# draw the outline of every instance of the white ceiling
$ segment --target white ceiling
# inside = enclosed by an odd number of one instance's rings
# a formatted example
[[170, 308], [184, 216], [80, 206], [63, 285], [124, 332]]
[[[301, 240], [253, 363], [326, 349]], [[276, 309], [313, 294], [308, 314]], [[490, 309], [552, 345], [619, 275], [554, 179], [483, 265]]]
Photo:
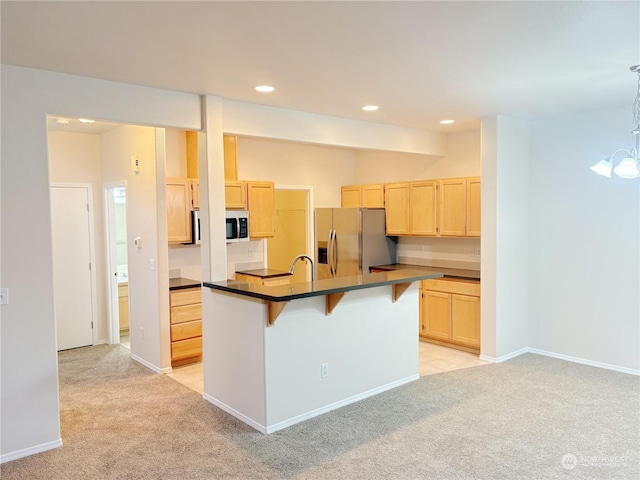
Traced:
[[[15, 2], [1, 1], [1, 58], [4, 63], [226, 98], [330, 115], [435, 131], [455, 131], [478, 127], [480, 117], [499, 113], [529, 120], [632, 104], [638, 80], [628, 67], [640, 63], [640, 1], [496, 2], [397, 2], [236, 2], [93, 2]], [[269, 83], [277, 88], [272, 94], [258, 94], [252, 87]], [[364, 112], [359, 109], [366, 104], [381, 105], [378, 112]], [[442, 127], [438, 121], [445, 118], [457, 119], [453, 126]]]

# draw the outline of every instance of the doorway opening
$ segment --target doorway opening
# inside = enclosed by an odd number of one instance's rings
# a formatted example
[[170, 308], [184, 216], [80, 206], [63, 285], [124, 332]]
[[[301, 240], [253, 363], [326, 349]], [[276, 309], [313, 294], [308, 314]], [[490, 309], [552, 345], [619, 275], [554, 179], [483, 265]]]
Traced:
[[107, 244], [109, 276], [110, 343], [119, 343], [130, 349], [129, 293], [129, 287], [126, 218], [126, 184], [121, 183], [108, 186], [105, 189], [107, 232]]
[[[313, 249], [313, 235], [312, 187], [304, 186], [276, 186], [274, 196], [276, 213], [275, 236], [267, 239], [267, 265], [269, 269], [288, 271], [294, 258], [300, 254], [309, 255], [315, 262], [315, 257]], [[289, 283], [311, 281], [311, 266], [307, 264], [307, 268], [297, 267]]]

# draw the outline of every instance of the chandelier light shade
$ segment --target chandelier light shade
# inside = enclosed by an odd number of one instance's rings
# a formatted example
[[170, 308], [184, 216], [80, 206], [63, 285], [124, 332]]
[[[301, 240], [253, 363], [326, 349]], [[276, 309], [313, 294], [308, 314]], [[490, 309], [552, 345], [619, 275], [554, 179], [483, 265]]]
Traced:
[[[607, 158], [600, 161], [590, 169], [598, 174], [610, 178], [612, 170], [617, 176], [627, 179], [640, 178], [640, 161], [639, 157], [640, 147], [640, 65], [630, 66], [631, 71], [638, 74], [638, 91], [632, 107], [634, 128], [631, 133], [635, 136], [635, 146], [629, 150], [625, 149], [619, 149]], [[627, 155], [614, 167], [614, 157], [621, 152]]]

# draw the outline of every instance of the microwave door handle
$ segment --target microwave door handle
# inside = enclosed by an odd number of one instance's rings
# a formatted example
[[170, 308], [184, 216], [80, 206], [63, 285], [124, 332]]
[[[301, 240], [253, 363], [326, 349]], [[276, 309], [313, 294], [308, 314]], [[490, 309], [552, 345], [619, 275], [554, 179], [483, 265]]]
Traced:
[[239, 220], [238, 218], [234, 218], [234, 238], [239, 239], [240, 237], [240, 231]]

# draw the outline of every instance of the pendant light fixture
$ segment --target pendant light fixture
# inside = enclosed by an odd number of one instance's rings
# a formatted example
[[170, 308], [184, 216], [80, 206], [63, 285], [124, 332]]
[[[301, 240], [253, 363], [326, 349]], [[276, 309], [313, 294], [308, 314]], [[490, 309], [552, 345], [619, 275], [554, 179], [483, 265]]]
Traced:
[[[622, 178], [628, 179], [632, 179], [640, 177], [640, 161], [639, 157], [640, 145], [640, 65], [630, 67], [631, 71], [638, 74], [638, 91], [632, 107], [634, 129], [630, 132], [635, 136], [635, 147], [630, 150], [624, 149], [618, 149], [612, 155], [605, 159], [601, 160], [591, 168], [594, 172], [607, 177], [611, 177], [611, 171]], [[614, 157], [621, 152], [626, 155], [614, 169], [613, 165]]]

